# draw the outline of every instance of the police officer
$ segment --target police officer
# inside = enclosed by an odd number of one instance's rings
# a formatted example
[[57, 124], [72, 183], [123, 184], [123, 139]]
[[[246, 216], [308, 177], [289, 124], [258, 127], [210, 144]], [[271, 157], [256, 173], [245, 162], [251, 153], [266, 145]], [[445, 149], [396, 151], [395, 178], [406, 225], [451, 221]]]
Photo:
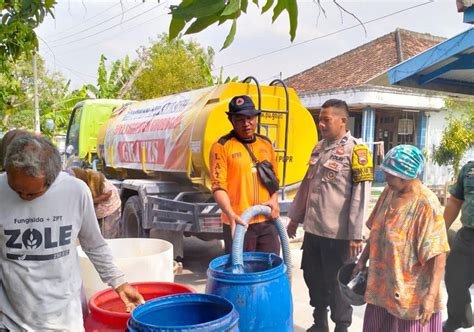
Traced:
[[314, 308], [313, 314], [314, 324], [308, 331], [328, 331], [327, 307], [331, 307], [331, 318], [336, 324], [336, 331], [340, 332], [347, 331], [352, 319], [352, 308], [343, 298], [339, 290], [336, 277], [338, 269], [351, 257], [356, 257], [362, 248], [362, 231], [366, 206], [370, 197], [371, 182], [373, 178], [373, 161], [367, 147], [358, 143], [346, 128], [349, 115], [347, 103], [341, 100], [333, 99], [324, 102], [319, 118], [319, 128], [323, 138], [314, 148], [311, 155], [307, 172], [289, 212], [290, 222], [288, 228], [288, 236], [294, 237], [298, 224], [302, 222], [305, 231], [301, 266], [306, 284], [309, 289], [310, 303]]
[[463, 226], [458, 232], [451, 246], [451, 252], [448, 257], [446, 268], [445, 280], [448, 296], [447, 308], [448, 312], [448, 318], [443, 327], [444, 332], [454, 331], [459, 328], [468, 328], [473, 326], [473, 315], [471, 305], [471, 301], [469, 288], [474, 283], [474, 161], [469, 161], [461, 170], [458, 176], [457, 181], [449, 190], [451, 195], [448, 200], [444, 213], [447, 230], [456, 219], [462, 207], [461, 221]]

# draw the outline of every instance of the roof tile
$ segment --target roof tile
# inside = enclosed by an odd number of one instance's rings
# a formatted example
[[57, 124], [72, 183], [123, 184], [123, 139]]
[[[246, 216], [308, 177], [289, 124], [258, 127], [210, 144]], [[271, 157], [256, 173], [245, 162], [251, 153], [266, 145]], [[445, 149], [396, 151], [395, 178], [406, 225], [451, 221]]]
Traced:
[[[414, 56], [446, 39], [444, 38], [402, 29], [398, 29], [392, 32], [331, 59], [286, 79], [286, 83], [300, 93], [351, 87], [364, 85], [369, 79], [382, 73], [396, 64]], [[402, 48], [398, 47], [397, 38], [397, 33], [399, 33]]]

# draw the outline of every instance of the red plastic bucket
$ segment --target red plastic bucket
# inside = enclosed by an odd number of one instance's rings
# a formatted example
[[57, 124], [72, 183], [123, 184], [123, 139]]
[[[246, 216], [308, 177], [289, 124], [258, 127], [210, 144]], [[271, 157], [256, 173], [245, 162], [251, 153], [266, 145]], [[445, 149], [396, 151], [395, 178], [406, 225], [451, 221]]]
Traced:
[[[86, 319], [84, 326], [86, 332], [99, 331], [124, 331], [127, 327], [127, 322], [131, 314], [126, 312], [125, 306], [113, 289], [108, 289], [99, 292], [92, 296], [89, 302], [89, 308], [90, 312]], [[141, 293], [145, 300], [148, 300], [170, 295], [185, 293], [195, 293], [194, 289], [188, 286], [181, 284], [166, 282], [136, 282], [138, 283], [130, 283]]]

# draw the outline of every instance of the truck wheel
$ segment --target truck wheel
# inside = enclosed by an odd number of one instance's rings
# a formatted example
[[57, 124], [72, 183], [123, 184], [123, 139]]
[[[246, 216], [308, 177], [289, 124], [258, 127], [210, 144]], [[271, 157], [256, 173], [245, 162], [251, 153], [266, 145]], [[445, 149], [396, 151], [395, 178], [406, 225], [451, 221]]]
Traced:
[[143, 211], [141, 203], [139, 197], [137, 195], [129, 197], [126, 202], [124, 207], [122, 219], [124, 232], [123, 233], [125, 238], [140, 238], [149, 237], [149, 230], [143, 229], [142, 225], [143, 217]]

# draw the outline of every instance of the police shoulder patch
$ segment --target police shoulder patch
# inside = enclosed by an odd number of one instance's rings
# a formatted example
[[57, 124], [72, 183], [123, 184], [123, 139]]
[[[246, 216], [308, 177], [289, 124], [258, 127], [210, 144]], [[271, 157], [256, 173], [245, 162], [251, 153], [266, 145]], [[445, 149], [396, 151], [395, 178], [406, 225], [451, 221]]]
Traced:
[[352, 156], [352, 166], [353, 182], [355, 183], [367, 181], [373, 181], [374, 177], [373, 170], [373, 162], [372, 157], [368, 148], [364, 144], [354, 145]]

